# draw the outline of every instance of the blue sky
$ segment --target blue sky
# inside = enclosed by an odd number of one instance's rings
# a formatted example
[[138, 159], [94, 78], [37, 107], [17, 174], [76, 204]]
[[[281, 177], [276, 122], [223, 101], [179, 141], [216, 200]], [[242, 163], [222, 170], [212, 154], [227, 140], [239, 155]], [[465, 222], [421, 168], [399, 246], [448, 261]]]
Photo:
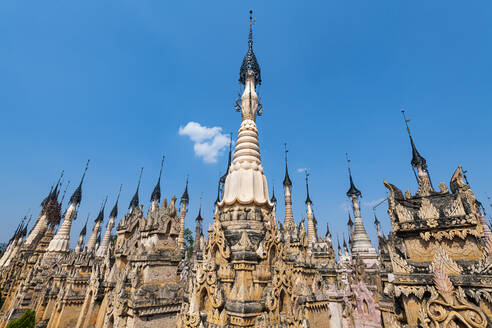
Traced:
[[[157, 178], [162, 153], [166, 155], [162, 187], [163, 196], [181, 195], [189, 173], [191, 202], [187, 225], [193, 228], [202, 192], [205, 223], [210, 224], [218, 176], [224, 173], [227, 155], [216, 147], [197, 149], [188, 135], [178, 132], [191, 121], [214, 130], [209, 139], [195, 135], [195, 141], [209, 143], [218, 135], [238, 131], [241, 116], [232, 109], [239, 88], [237, 82], [240, 64], [247, 49], [248, 10], [255, 10], [255, 51], [262, 69], [263, 84], [260, 88], [265, 114], [258, 119], [263, 164], [270, 186], [275, 185], [277, 199], [282, 191], [284, 142], [288, 143], [296, 222], [305, 214], [305, 185], [300, 168], [308, 168], [311, 175], [310, 191], [322, 235], [328, 221], [335, 236], [346, 231], [348, 178], [344, 153], [349, 151], [355, 183], [363, 194], [362, 212], [370, 235], [375, 236], [371, 204], [385, 196], [384, 178], [404, 190], [417, 188], [410, 165], [411, 153], [400, 110], [405, 107], [418, 149], [427, 160], [434, 184], [449, 180], [458, 164], [466, 168], [472, 188], [480, 200], [487, 202], [492, 178], [491, 163], [492, 48], [491, 1], [430, 1], [245, 1], [82, 1], [30, 1], [8, 0], [0, 2], [0, 100], [1, 122], [0, 201], [2, 226], [0, 240], [8, 240], [20, 218], [30, 211], [37, 217], [40, 202], [62, 169], [71, 181], [70, 194], [79, 180], [86, 160], [91, 158], [78, 219], [74, 223], [72, 234], [77, 236], [89, 212], [94, 219], [104, 197], [108, 194], [111, 207], [122, 182], [120, 218], [135, 190], [140, 166], [144, 166], [140, 200], [148, 208], [150, 195]], [[390, 227], [384, 204], [377, 211], [385, 233]], [[279, 204], [278, 213], [283, 213], [283, 205]], [[217, 156], [206, 153], [218, 150]]]

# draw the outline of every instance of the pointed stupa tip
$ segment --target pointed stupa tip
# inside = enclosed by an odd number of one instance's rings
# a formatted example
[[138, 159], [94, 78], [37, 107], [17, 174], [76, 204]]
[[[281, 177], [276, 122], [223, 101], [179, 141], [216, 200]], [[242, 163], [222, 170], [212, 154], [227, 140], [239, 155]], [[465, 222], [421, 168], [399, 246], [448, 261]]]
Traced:
[[203, 221], [203, 219], [201, 215], [201, 208], [200, 206], [199, 211], [197, 217], [196, 216], [195, 221], [199, 222]]
[[310, 198], [309, 191], [308, 180], [309, 174], [306, 169], [305, 174], [306, 186], [306, 190], [307, 194], [305, 203], [308, 204], [312, 204], [312, 202]]
[[186, 205], [189, 203], [188, 185], [189, 181], [189, 177], [187, 176], [185, 189], [181, 197], [180, 202]]
[[54, 200], [56, 200], [59, 194], [59, 189], [61, 186], [61, 182], [64, 175], [64, 171], [63, 169], [58, 180], [53, 191], [50, 194], [50, 196], [49, 201]]
[[80, 232], [80, 235], [78, 236], [85, 236], [87, 232], [87, 225], [89, 217], [90, 214], [88, 212], [88, 215], [86, 219], [86, 221], [83, 227]]
[[143, 166], [140, 171], [139, 179], [135, 193], [131, 200], [129, 205], [129, 209], [136, 208], [139, 206], [139, 188], [140, 186], [143, 169]]
[[122, 187], [122, 185], [121, 183], [119, 190], [116, 201], [110, 213], [110, 218], [116, 218], [118, 213], [118, 203]]
[[351, 198], [352, 196], [361, 197], [362, 195], [360, 191], [356, 188], [352, 177], [350, 164], [350, 160], [348, 156], [348, 153], [346, 153], [346, 157], [348, 168], [349, 177], [350, 185], [349, 189], [346, 194], [347, 196]]
[[292, 182], [289, 176], [288, 170], [287, 159], [287, 155], [288, 151], [287, 147], [287, 143], [284, 143], [284, 145], [285, 151], [284, 149], [285, 155], [285, 176], [283, 182], [284, 187], [292, 187]]
[[272, 186], [272, 196], [270, 201], [272, 202], [270, 203], [276, 203], [277, 201], [276, 196], [275, 198], [275, 193], [274, 186]]
[[162, 159], [161, 164], [159, 175], [156, 185], [153, 190], [150, 201], [152, 202], [157, 201], [155, 202], [160, 202], [161, 194], [160, 184], [161, 180], [162, 172], [165, 156], [163, 155]]
[[239, 82], [244, 85], [246, 82], [246, 76], [248, 71], [252, 71], [254, 75], [255, 79], [255, 84], [260, 85], [262, 81], [261, 78], [261, 70], [255, 55], [253, 51], [253, 26], [255, 23], [252, 16], [253, 12], [250, 9], [250, 27], [248, 41], [248, 50], [244, 58], [240, 69], [240, 73]]
[[330, 228], [329, 230], [329, 225], [327, 222], [326, 231], [326, 235], [324, 236], [328, 237], [331, 237]]
[[348, 213], [348, 220], [347, 225], [351, 227], [353, 226], [353, 222], [349, 211]]
[[107, 201], [108, 198], [107, 195], [102, 205], [97, 217], [96, 216], [95, 222], [103, 222], [104, 218], [104, 211]]
[[76, 189], [72, 195], [70, 199], [70, 203], [73, 204], [77, 205], [80, 204], [82, 196], [82, 186], [88, 167], [90, 160], [88, 160], [85, 167], [79, 186]]
[[52, 185], [48, 194], [43, 200], [40, 204], [40, 206], [44, 208], [47, 204], [51, 198], [53, 189], [53, 185]]
[[427, 168], [426, 159], [421, 156], [416, 147], [411, 134], [408, 123], [410, 120], [406, 118], [405, 111], [403, 108], [401, 111], [409, 138], [410, 140], [412, 151], [412, 156], [411, 165], [414, 167], [420, 166], [425, 169]]

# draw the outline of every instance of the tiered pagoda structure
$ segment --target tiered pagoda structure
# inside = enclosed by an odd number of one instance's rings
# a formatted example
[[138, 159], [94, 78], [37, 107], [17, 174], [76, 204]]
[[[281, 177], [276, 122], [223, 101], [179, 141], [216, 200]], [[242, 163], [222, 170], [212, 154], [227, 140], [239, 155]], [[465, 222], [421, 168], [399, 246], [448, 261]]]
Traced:
[[454, 173], [449, 184], [439, 183], [439, 191], [433, 187], [426, 161], [418, 152], [407, 124], [412, 154], [411, 164], [418, 184], [417, 192], [404, 192], [386, 181], [390, 232], [386, 236], [381, 229], [379, 219], [374, 217], [377, 234], [377, 249], [367, 233], [367, 218], [361, 209], [362, 192], [357, 188], [348, 159], [349, 235], [338, 240], [336, 254], [329, 225], [323, 237], [319, 233], [316, 205], [320, 198], [310, 192], [310, 185], [320, 183], [306, 172], [301, 190], [305, 189], [305, 214], [299, 218], [294, 217], [292, 200], [299, 196], [294, 191], [285, 149], [284, 195], [285, 212], [277, 212], [277, 200], [273, 189], [271, 198], [261, 159], [256, 120], [263, 110], [257, 90], [262, 81], [260, 67], [253, 49], [253, 20], [250, 15], [248, 48], [239, 72], [239, 81], [243, 89], [234, 107], [242, 115], [234, 151], [231, 142], [226, 173], [219, 178], [212, 225], [206, 230], [201, 204], [197, 214], [194, 241], [185, 238], [185, 225], [190, 199], [188, 179], [181, 197], [161, 200], [161, 183], [164, 159], [146, 211], [140, 201], [140, 186], [143, 168], [126, 214], [118, 218], [121, 186], [106, 223], [106, 198], [94, 217], [89, 215], [72, 250], [70, 239], [72, 226], [82, 202], [82, 193], [88, 162], [79, 184], [62, 211], [67, 184], [60, 198], [63, 174], [41, 203], [41, 211], [32, 229], [28, 231], [29, 222], [25, 217], [19, 224], [0, 259], [0, 328], [17, 319], [29, 309], [36, 312], [36, 328], [152, 328], [156, 327], [229, 328], [377, 328], [492, 328], [492, 232], [484, 217], [484, 213], [460, 167]]

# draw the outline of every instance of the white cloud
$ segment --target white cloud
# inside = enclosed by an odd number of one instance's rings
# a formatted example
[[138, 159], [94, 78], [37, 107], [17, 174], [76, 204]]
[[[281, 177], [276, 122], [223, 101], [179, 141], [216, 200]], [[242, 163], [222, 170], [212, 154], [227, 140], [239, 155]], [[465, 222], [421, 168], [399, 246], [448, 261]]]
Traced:
[[368, 202], [362, 202], [362, 205], [367, 207], [371, 207], [371, 208], [375, 206], [376, 205], [377, 205], [381, 202], [387, 198], [378, 198], [380, 199], [376, 199]]
[[298, 167], [297, 172], [302, 173], [308, 170], [306, 169], [308, 168], [299, 168]]
[[187, 136], [194, 142], [194, 149], [195, 155], [202, 158], [205, 163], [216, 163], [218, 157], [221, 152], [229, 143], [229, 137], [222, 133], [222, 127], [209, 127], [203, 126], [196, 122], [190, 121], [184, 127], [180, 126], [179, 128], [178, 135]]

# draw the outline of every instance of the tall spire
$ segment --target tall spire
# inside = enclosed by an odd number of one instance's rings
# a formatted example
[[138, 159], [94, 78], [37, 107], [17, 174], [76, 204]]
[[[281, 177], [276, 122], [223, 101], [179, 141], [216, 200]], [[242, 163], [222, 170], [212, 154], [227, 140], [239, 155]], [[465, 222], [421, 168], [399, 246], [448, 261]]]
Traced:
[[186, 204], [186, 206], [189, 202], [189, 196], [188, 189], [189, 177], [187, 176], [185, 189], [181, 197], [181, 203]]
[[309, 184], [308, 180], [309, 174], [307, 170], [305, 171], [306, 189], [306, 200], [305, 202], [307, 206], [308, 229], [308, 241], [309, 243], [316, 242], [317, 238], [316, 227], [316, 221], [313, 214], [312, 209], [312, 202], [309, 195]]
[[420, 154], [416, 148], [409, 127], [408, 122], [411, 122], [406, 117], [404, 109], [401, 110], [401, 111], [410, 141], [412, 150], [412, 156], [411, 165], [416, 179], [419, 186], [418, 189], [417, 194], [421, 196], [429, 195], [433, 189], [428, 170], [426, 161]]
[[193, 254], [194, 260], [202, 250], [200, 248], [200, 241], [202, 234], [203, 236], [202, 230], [201, 223], [203, 220], [202, 215], [201, 217], [202, 199], [203, 195], [201, 195], [200, 198], [200, 205], [198, 214], [196, 218], [195, 219], [196, 224], [195, 231], [195, 238], [193, 250]]
[[140, 171], [139, 179], [138, 182], [137, 186], [136, 191], [130, 202], [129, 207], [130, 211], [138, 207], [139, 203], [139, 188], [140, 186], [143, 169], [143, 166]]
[[[359, 197], [361, 197], [361, 193], [354, 185], [351, 172], [350, 161], [347, 153], [346, 156], [348, 167], [348, 171], [350, 179], [350, 187], [346, 194], [350, 198], [351, 198], [354, 217], [353, 228], [351, 225], [350, 228], [351, 236], [349, 236], [351, 240], [351, 251], [354, 253], [360, 252], [364, 252], [375, 253], [375, 250], [368, 235], [366, 231], [362, 220], [359, 202]], [[352, 222], [349, 212], [349, 226]]]
[[308, 178], [310, 174], [309, 174], [307, 170], [305, 170], [305, 174], [306, 188], [306, 199], [305, 203], [308, 204], [312, 204], [312, 202], [309, 195], [309, 191]]
[[165, 156], [163, 154], [162, 158], [159, 175], [158, 180], [151, 195], [151, 202], [159, 202], [161, 197], [160, 184]]
[[284, 225], [287, 229], [291, 228], [295, 226], [293, 218], [292, 205], [292, 194], [291, 196], [292, 188], [292, 183], [288, 173], [287, 157], [288, 151], [287, 147], [287, 143], [284, 143], [284, 147], [285, 169], [285, 176], [283, 181], [284, 189], [284, 196], [285, 212]]
[[79, 185], [72, 195], [70, 199], [70, 203], [72, 204], [76, 204], [76, 205], [80, 204], [82, 196], [82, 186], [88, 167], [90, 160], [91, 159], [89, 159], [86, 164], [81, 180]]
[[349, 190], [346, 193], [348, 197], [356, 196], [357, 197], [361, 197], [362, 195], [360, 191], [355, 187], [352, 176], [351, 171], [350, 163], [351, 161], [348, 156], [348, 153], [346, 153], [346, 157], [348, 169], [350, 184]]
[[[70, 203], [69, 207], [66, 212], [65, 217], [61, 225], [56, 234], [51, 241], [47, 249], [47, 253], [69, 252], [70, 233], [72, 222], [75, 219], [78, 205], [80, 204], [82, 196], [82, 186], [88, 167], [90, 160], [87, 161], [87, 162], [79, 185], [73, 194], [70, 199]], [[46, 259], [47, 260], [50, 256], [47, 256]], [[44, 256], [42, 260], [45, 260]]]
[[411, 164], [413, 167], [417, 167], [419, 165], [423, 166], [422, 167], [422, 168], [427, 169], [426, 159], [422, 157], [416, 148], [409, 127], [408, 122], [410, 122], [410, 120], [406, 118], [405, 111], [403, 108], [401, 111], [409, 138], [411, 143], [412, 153], [412, 157]]
[[95, 222], [92, 233], [87, 243], [86, 247], [88, 252], [92, 252], [92, 251], [96, 250], [97, 238], [100, 232], [100, 226], [104, 219], [104, 210], [107, 200], [107, 195], [106, 198], [103, 204], [95, 221]]
[[83, 227], [80, 232], [76, 247], [75, 248], [75, 252], [78, 253], [82, 250], [83, 246], [83, 242], [87, 232], [87, 225], [90, 214], [89, 212], [88, 214], [85, 223]]
[[247, 78], [248, 71], [253, 72], [255, 79], [254, 78], [255, 84], [260, 85], [262, 81], [261, 78], [261, 71], [255, 55], [253, 51], [253, 26], [255, 23], [252, 16], [253, 12], [250, 9], [250, 25], [248, 41], [248, 50], [244, 58], [240, 69], [240, 73], [239, 82], [245, 86]]
[[292, 183], [288, 173], [287, 157], [288, 151], [287, 147], [287, 143], [284, 143], [285, 163], [285, 176], [283, 182], [284, 187], [288, 187], [290, 188], [292, 187]]
[[181, 205], [180, 220], [180, 228], [178, 236], [178, 247], [183, 250], [184, 250], [184, 238], [185, 222], [185, 218], [187, 211], [187, 206], [189, 202], [188, 185], [189, 180], [187, 175], [186, 184], [185, 191], [184, 191], [180, 201]]
[[118, 203], [122, 187], [122, 185], [121, 183], [119, 190], [116, 201], [110, 213], [110, 218], [116, 218], [116, 217], [118, 213]]
[[111, 232], [114, 225], [115, 219], [117, 215], [117, 207], [122, 187], [122, 185], [120, 185], [119, 191], [116, 200], [115, 204], [113, 208], [110, 213], [109, 220], [107, 224], [106, 230], [101, 243], [98, 243], [96, 238], [96, 243], [100, 245], [99, 246], [96, 251], [96, 256], [101, 257], [105, 256], [109, 248], [110, 241], [111, 237]]
[[261, 161], [258, 139], [258, 130], [255, 122], [256, 116], [261, 114], [261, 107], [256, 90], [256, 86], [260, 83], [260, 70], [252, 49], [252, 30], [253, 20], [250, 16], [250, 34], [249, 49], [243, 61], [240, 72], [240, 82], [245, 85], [241, 98], [241, 105], [236, 108], [241, 111], [242, 121], [235, 147], [233, 159], [226, 178], [222, 200], [218, 203], [218, 208], [233, 207], [237, 205], [246, 206], [261, 206], [270, 211], [274, 205], [270, 203], [267, 181], [265, 177]]

